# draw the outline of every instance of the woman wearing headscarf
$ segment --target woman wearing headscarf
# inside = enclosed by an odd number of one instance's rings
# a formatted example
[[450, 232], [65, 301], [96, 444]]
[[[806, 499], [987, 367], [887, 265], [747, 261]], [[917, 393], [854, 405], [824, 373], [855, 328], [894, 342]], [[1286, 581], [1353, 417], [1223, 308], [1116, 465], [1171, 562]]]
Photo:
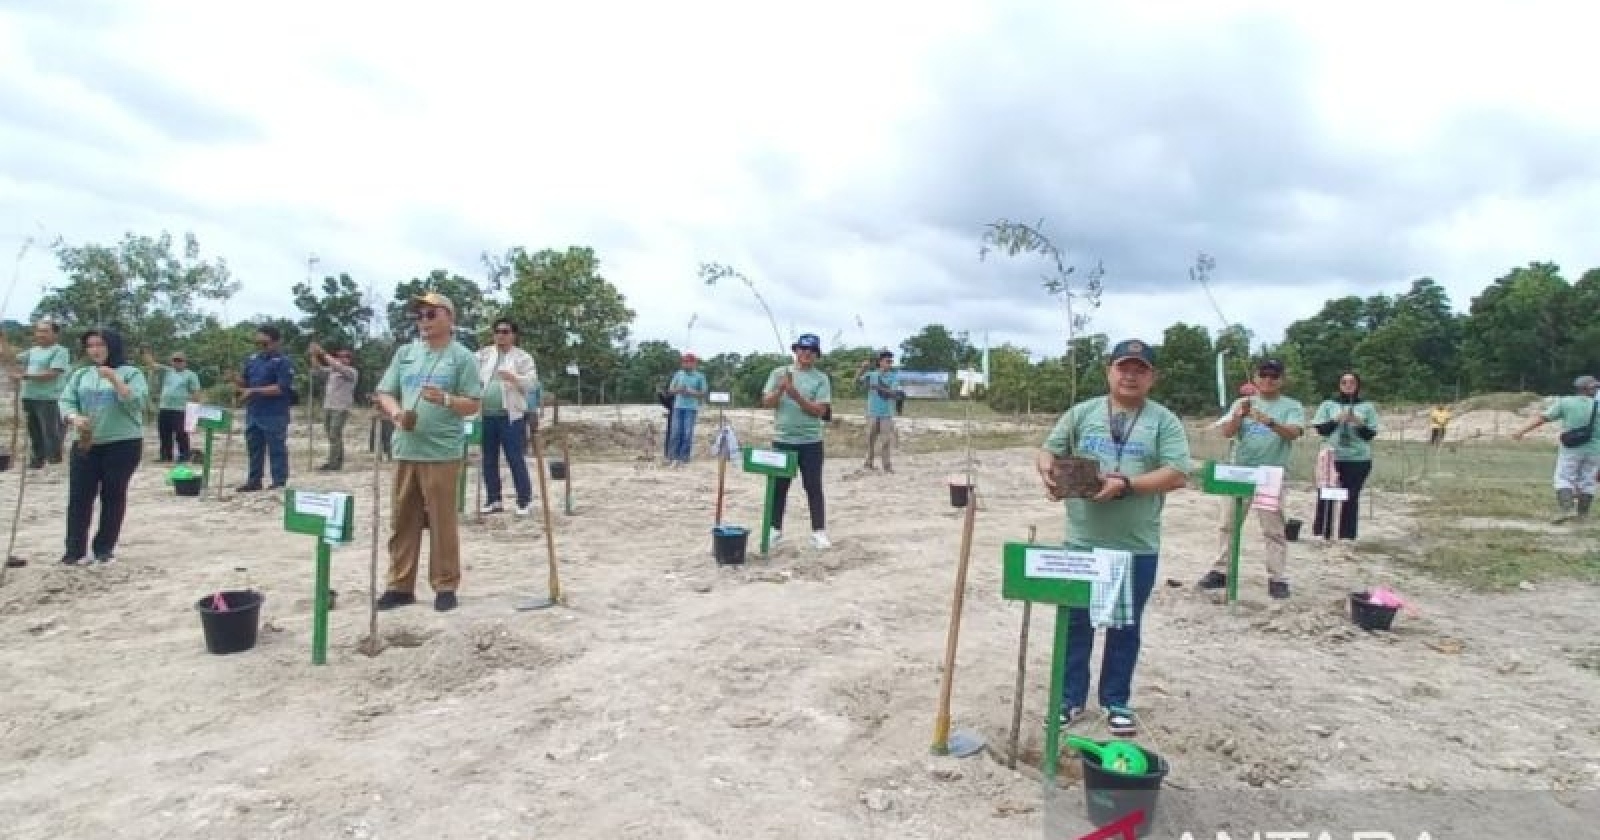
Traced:
[[[92, 329], [79, 340], [88, 363], [70, 375], [60, 399], [63, 418], [75, 433], [70, 463], [65, 548], [61, 563], [72, 565], [112, 562], [126, 511], [128, 487], [140, 461], [143, 447], [145, 407], [148, 397], [148, 383], [142, 370], [127, 363], [122, 337], [111, 329]], [[90, 545], [89, 534], [96, 498], [100, 503], [99, 527]]]
[[[1339, 539], [1352, 540], [1356, 538], [1359, 518], [1359, 496], [1371, 470], [1371, 442], [1379, 432], [1379, 417], [1375, 406], [1361, 396], [1361, 379], [1354, 371], [1341, 374], [1336, 395], [1321, 404], [1313, 420], [1313, 426], [1324, 439], [1326, 448], [1331, 450], [1334, 470], [1340, 486], [1348, 490], [1348, 498], [1343, 501], [1338, 524]], [[1318, 499], [1312, 533], [1320, 537], [1328, 534], [1334, 501]]]

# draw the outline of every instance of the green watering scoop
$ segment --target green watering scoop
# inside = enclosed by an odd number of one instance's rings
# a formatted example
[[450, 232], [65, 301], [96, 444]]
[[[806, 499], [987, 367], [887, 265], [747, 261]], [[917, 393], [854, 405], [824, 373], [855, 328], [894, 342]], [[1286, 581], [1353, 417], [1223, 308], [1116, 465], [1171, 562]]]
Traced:
[[187, 465], [179, 465], [168, 472], [168, 477], [169, 481], [176, 481], [192, 479], [197, 476], [192, 469]]
[[1142, 775], [1148, 771], [1148, 760], [1144, 752], [1134, 744], [1122, 741], [1111, 741], [1103, 744], [1080, 736], [1068, 735], [1065, 743], [1073, 749], [1096, 757], [1102, 767], [1109, 771], [1126, 775]]

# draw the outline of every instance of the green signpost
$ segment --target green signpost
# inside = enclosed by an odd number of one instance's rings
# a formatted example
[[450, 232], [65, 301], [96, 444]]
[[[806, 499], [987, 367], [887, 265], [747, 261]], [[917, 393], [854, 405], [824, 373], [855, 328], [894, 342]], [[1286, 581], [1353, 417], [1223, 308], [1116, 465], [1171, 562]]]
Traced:
[[1068, 610], [1072, 608], [1088, 609], [1091, 603], [1093, 582], [1102, 577], [1103, 555], [1094, 551], [1071, 550], [1059, 545], [1044, 545], [1021, 542], [1008, 542], [1003, 546], [1002, 597], [1008, 600], [1054, 605], [1056, 609], [1049, 701], [1046, 706], [1046, 734], [1041, 771], [1049, 782], [1054, 783], [1058, 769], [1061, 725], [1059, 708], [1064, 687], [1066, 649], [1069, 629]]
[[312, 663], [318, 665], [326, 664], [331, 563], [331, 546], [338, 544], [347, 544], [353, 540], [354, 500], [349, 494], [336, 492], [314, 492], [285, 488], [284, 527], [286, 532], [316, 537]]
[[797, 453], [792, 451], [751, 447], [744, 447], [743, 451], [743, 471], [766, 476], [767, 482], [762, 517], [760, 551], [763, 557], [768, 555], [769, 549], [772, 515], [776, 499], [776, 483], [779, 478], [793, 478], [797, 470]]
[[1230, 539], [1230, 558], [1226, 586], [1226, 597], [1229, 604], [1237, 602], [1237, 589], [1243, 525], [1251, 501], [1256, 492], [1260, 471], [1254, 467], [1223, 464], [1213, 461], [1206, 461], [1202, 471], [1202, 491], [1206, 494], [1231, 497], [1234, 510]]
[[219, 406], [206, 405], [198, 408], [196, 425], [204, 431], [204, 462], [202, 470], [202, 493], [210, 487], [210, 478], [213, 461], [214, 435], [217, 431], [231, 429], [233, 420], [231, 411]]

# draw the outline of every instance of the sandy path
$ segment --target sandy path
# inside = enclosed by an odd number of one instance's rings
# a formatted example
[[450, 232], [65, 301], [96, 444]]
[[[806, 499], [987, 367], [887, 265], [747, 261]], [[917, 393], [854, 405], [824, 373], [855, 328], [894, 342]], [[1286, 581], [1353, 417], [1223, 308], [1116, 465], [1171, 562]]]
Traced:
[[[1040, 836], [1039, 783], [981, 756], [962, 760], [928, 755], [960, 525], [942, 483], [961, 455], [902, 457], [901, 474], [852, 477], [856, 456], [833, 452], [828, 478], [833, 553], [786, 545], [768, 563], [718, 570], [708, 555], [715, 465], [702, 460], [681, 473], [622, 462], [576, 464], [574, 516], [555, 514], [569, 607], [519, 614], [514, 601], [544, 592], [544, 548], [536, 521], [503, 514], [467, 528], [462, 609], [442, 616], [421, 605], [382, 616], [383, 634], [403, 642], [370, 659], [353, 650], [364, 632], [370, 460], [314, 486], [357, 493], [358, 542], [335, 552], [335, 585], [342, 594], [328, 667], [309, 665], [311, 541], [282, 533], [279, 503], [265, 495], [219, 502], [174, 498], [154, 465], [141, 470], [120, 563], [96, 570], [56, 568], [65, 486], [31, 481], [19, 547], [34, 559], [1, 589], [0, 818], [9, 838], [194, 837], [585, 838]], [[1548, 587], [1499, 599], [1464, 595], [1392, 572], [1377, 559], [1303, 543], [1292, 547], [1296, 599], [1268, 605], [1255, 535], [1249, 537], [1241, 605], [1224, 609], [1192, 589], [1211, 558], [1216, 501], [1185, 490], [1168, 504], [1163, 579], [1151, 606], [1136, 694], [1154, 745], [1173, 758], [1172, 781], [1189, 788], [1521, 788], [1600, 787], [1597, 673], [1576, 666], [1592, 644], [1593, 589]], [[980, 454], [984, 490], [955, 690], [956, 724], [1004, 741], [1021, 607], [999, 599], [999, 546], [1037, 524], [1042, 540], [1061, 536], [1060, 508], [1042, 501], [1023, 450]], [[192, 603], [205, 592], [248, 580], [268, 594], [257, 650], [231, 658], [206, 655]], [[1422, 615], [1374, 637], [1342, 617], [1344, 592], [1383, 581], [1420, 601]], [[1050, 617], [1036, 609], [1024, 733], [1036, 746], [1046, 694]], [[751, 525], [759, 519], [759, 480], [730, 471], [729, 518]], [[1404, 499], [1388, 496], [1367, 535], [1404, 537]], [[11, 510], [16, 472], [0, 477], [0, 510]], [[806, 504], [796, 487], [790, 515], [803, 524]], [[1309, 521], [1309, 496], [1300, 492], [1292, 504]]]

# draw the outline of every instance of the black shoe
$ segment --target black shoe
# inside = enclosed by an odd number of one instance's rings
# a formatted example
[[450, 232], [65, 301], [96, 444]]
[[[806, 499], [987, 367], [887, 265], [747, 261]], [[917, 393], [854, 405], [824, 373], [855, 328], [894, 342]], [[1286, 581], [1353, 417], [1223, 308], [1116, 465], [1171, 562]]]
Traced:
[[5, 564], [7, 568], [19, 568], [27, 566], [27, 562], [23, 557], [13, 556], [8, 557]]
[[261, 484], [254, 483], [246, 483], [235, 488], [236, 493], [259, 492], [262, 488]]
[[268, 490], [278, 490], [282, 489], [286, 486], [285, 483], [274, 483], [268, 486]]
[[1278, 599], [1288, 599], [1290, 596], [1290, 586], [1288, 582], [1282, 581], [1271, 581], [1268, 585], [1268, 593], [1271, 598]]
[[440, 592], [436, 594], [434, 605], [435, 611], [444, 612], [455, 609], [458, 605], [457, 595], [453, 592]]
[[1207, 573], [1198, 583], [1198, 588], [1206, 590], [1212, 590], [1224, 588], [1227, 582], [1227, 575], [1213, 570]]
[[391, 591], [386, 591], [377, 599], [377, 610], [385, 610], [415, 604], [416, 600], [414, 594]]

